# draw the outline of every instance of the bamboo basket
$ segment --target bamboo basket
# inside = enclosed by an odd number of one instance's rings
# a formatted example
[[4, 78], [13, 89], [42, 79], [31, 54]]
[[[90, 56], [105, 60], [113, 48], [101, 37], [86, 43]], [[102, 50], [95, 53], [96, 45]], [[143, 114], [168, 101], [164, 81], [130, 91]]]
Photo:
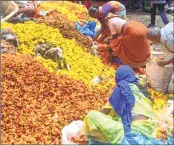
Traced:
[[18, 5], [14, 2], [12, 1], [9, 7], [8, 9], [7, 7], [7, 12], [9, 8], [9, 10], [12, 9], [12, 6], [14, 10], [9, 14], [2, 19], [1, 18], [1, 23], [6, 21], [16, 14], [17, 13], [19, 9]]

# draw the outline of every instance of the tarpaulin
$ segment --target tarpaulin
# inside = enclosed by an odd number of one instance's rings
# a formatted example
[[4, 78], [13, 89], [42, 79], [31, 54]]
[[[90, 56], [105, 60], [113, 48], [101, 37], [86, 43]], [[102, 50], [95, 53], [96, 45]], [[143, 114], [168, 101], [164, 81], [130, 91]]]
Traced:
[[130, 132], [128, 133], [126, 133], [121, 143], [121, 144], [126, 145], [124, 144], [138, 145], [153, 144], [158, 144], [156, 145], [161, 144], [166, 144], [162, 142], [163, 141], [152, 139], [153, 138], [148, 138], [142, 134], [137, 132], [138, 133], [134, 133]]
[[[142, 134], [137, 132], [138, 133], [134, 133], [130, 132], [131, 133], [126, 133], [120, 144], [123, 145], [150, 145], [148, 144], [157, 145], [165, 145], [166, 143], [163, 142], [159, 140], [153, 139], [148, 138]], [[90, 138], [89, 141], [89, 145], [112, 145], [108, 143], [104, 143], [102, 142], [96, 141]], [[174, 143], [174, 136], [169, 138], [168, 137], [167, 144], [168, 144], [171, 145], [173, 145]]]
[[96, 28], [95, 30], [96, 26], [96, 22], [94, 21], [88, 21], [90, 22], [85, 22], [84, 25], [80, 25], [79, 22], [78, 23], [77, 21], [75, 26], [77, 30], [81, 33], [86, 36], [94, 37], [96, 34]]
[[174, 145], [174, 136], [170, 137], [169, 137], [167, 141], [167, 144], [170, 145]]

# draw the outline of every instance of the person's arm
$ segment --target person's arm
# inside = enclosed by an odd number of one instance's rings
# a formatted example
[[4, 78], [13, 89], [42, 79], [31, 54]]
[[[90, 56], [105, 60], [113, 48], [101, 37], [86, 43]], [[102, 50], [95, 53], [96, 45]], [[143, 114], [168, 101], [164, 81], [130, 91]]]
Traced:
[[165, 66], [169, 64], [174, 63], [174, 56], [170, 56], [172, 57], [167, 57], [164, 59], [160, 61], [158, 61], [158, 65], [161, 66]]
[[32, 0], [35, 10], [36, 12], [37, 8], [37, 2], [34, 0]]
[[101, 25], [101, 28], [97, 35], [94, 37], [94, 41], [98, 39], [99, 35], [101, 34], [104, 29], [103, 25]]
[[116, 39], [118, 36], [117, 32], [118, 33], [116, 30], [115, 26], [115, 22], [114, 22], [111, 20], [113, 19], [109, 20], [108, 25], [112, 36], [105, 39], [106, 44], [107, 43], [111, 43], [109, 42], [113, 39]]
[[104, 113], [104, 114], [108, 115], [111, 110], [111, 108], [109, 103], [110, 102], [106, 103], [102, 110], [100, 112]]
[[100, 30], [96, 36], [95, 35], [94, 40], [95, 42], [103, 31], [104, 29], [104, 25], [101, 19], [99, 17], [98, 21], [100, 22], [101, 26]]
[[104, 114], [108, 115], [111, 110], [112, 109], [103, 108], [100, 112], [104, 113]]

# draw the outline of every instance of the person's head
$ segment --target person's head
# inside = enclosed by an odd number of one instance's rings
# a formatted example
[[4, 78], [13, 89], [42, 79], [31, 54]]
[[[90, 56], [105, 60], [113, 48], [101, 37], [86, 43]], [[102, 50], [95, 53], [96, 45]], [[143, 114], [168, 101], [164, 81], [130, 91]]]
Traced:
[[115, 79], [115, 80], [118, 85], [119, 82], [124, 80], [125, 81], [129, 83], [136, 83], [137, 81], [137, 77], [136, 79], [135, 74], [131, 67], [130, 67], [127, 65], [123, 65], [121, 66], [116, 70]]
[[148, 29], [147, 38], [151, 41], [156, 43], [160, 43], [161, 35], [161, 29], [157, 27], [155, 28], [150, 28]]
[[99, 7], [97, 6], [92, 6], [94, 7], [90, 7], [88, 10], [88, 13], [90, 17], [97, 19], [99, 12]]

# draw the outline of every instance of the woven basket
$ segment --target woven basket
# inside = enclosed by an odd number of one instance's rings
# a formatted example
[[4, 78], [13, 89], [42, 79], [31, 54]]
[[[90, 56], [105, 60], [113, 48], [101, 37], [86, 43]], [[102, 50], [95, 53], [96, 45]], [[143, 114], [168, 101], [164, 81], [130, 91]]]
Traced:
[[[13, 16], [18, 12], [19, 8], [18, 5], [12, 1], [10, 1], [10, 3], [7, 9], [6, 9], [5, 13], [7, 13], [8, 15], [6, 16], [3, 19], [1, 19], [1, 23], [8, 20], [9, 19]], [[8, 3], [7, 4], [8, 4]], [[8, 13], [9, 13], [9, 14]]]

